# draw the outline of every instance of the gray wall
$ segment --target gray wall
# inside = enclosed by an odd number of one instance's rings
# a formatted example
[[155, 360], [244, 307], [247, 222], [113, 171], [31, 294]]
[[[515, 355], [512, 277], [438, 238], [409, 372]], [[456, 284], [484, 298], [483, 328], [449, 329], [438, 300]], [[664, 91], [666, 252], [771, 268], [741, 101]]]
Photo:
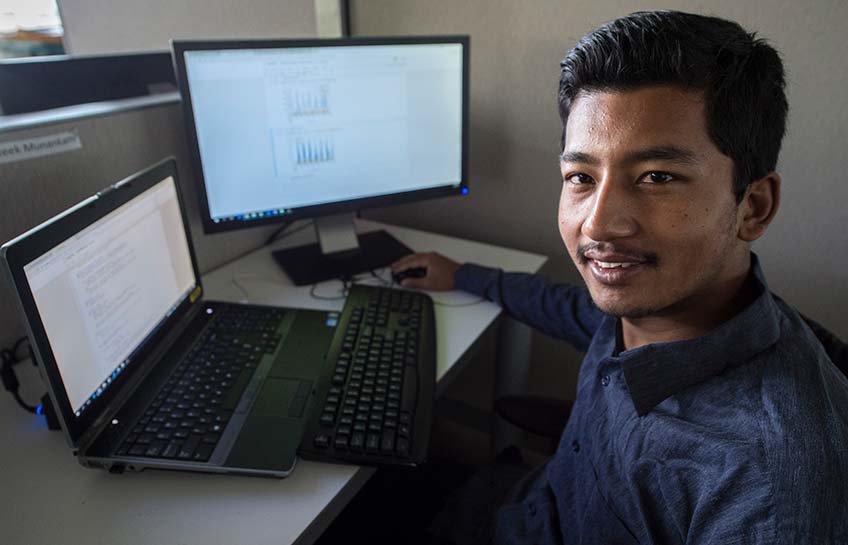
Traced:
[[[261, 245], [274, 228], [261, 228], [216, 235], [204, 235], [200, 223], [193, 183], [194, 173], [189, 162], [180, 104], [176, 103], [15, 130], [5, 130], [3, 122], [14, 118], [0, 118], [0, 141], [10, 141], [77, 129], [83, 145], [82, 149], [48, 157], [0, 165], [0, 242], [4, 242], [114, 182], [168, 156], [176, 156], [200, 268], [203, 272]], [[255, 0], [248, 2], [217, 0], [152, 0], [141, 2], [126, 0], [63, 0], [60, 5], [71, 53], [79, 54], [168, 49], [169, 37], [300, 37], [316, 35], [314, 0]], [[24, 332], [5, 280], [0, 283], [0, 346], [7, 346]], [[28, 121], [27, 116], [15, 116], [16, 121]]]
[[66, 48], [71, 54], [86, 54], [162, 50], [168, 49], [170, 38], [195, 39], [216, 37], [232, 38], [315, 37], [315, 0], [144, 0], [140, 1], [118, 0], [58, 0], [65, 32]]
[[[368, 213], [373, 218], [546, 254], [553, 258], [545, 273], [559, 281], [580, 281], [558, 235], [555, 218], [560, 187], [557, 159], [560, 126], [555, 101], [560, 59], [577, 38], [604, 22], [640, 9], [671, 8], [727, 17], [766, 38], [782, 52], [788, 74], [788, 90], [791, 112], [779, 168], [784, 180], [781, 211], [764, 239], [756, 245], [772, 289], [841, 336], [848, 339], [848, 290], [844, 285], [848, 279], [848, 189], [842, 167], [848, 123], [848, 57], [844, 53], [844, 30], [848, 17], [848, 4], [841, 0], [798, 2], [792, 0], [669, 2], [542, 0], [517, 2], [513, 0], [355, 0], [351, 9], [354, 35], [389, 35], [466, 33], [471, 35], [471, 139], [470, 196], [401, 206]], [[537, 392], [566, 397], [572, 394], [579, 357], [565, 345], [540, 336], [535, 339], [530, 386]]]

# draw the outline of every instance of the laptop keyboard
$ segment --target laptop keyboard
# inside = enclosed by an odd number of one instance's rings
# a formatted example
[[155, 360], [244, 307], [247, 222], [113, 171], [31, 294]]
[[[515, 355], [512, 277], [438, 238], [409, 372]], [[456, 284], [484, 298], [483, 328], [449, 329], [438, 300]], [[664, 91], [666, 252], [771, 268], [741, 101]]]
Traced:
[[432, 301], [427, 295], [415, 292], [366, 286], [352, 286], [340, 318], [339, 330], [328, 355], [332, 368], [321, 408], [302, 446], [306, 457], [382, 465], [414, 465], [423, 461], [428, 447], [432, 407], [435, 393], [435, 327]]
[[221, 305], [210, 325], [177, 367], [160, 392], [116, 451], [117, 455], [135, 456], [203, 462], [208, 461], [218, 442], [224, 429], [263, 355], [273, 353], [280, 339], [276, 332], [285, 314], [285, 310], [269, 307], [250, 307]]

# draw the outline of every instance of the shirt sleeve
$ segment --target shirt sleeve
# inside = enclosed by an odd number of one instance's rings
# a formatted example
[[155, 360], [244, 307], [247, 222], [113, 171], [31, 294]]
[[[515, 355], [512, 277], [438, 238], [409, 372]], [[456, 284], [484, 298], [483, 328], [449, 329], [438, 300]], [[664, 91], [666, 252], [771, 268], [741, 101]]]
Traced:
[[456, 273], [454, 280], [457, 288], [486, 298], [500, 305], [509, 315], [550, 336], [570, 342], [579, 350], [586, 351], [596, 330], [602, 321], [603, 313], [594, 305], [588, 292], [584, 287], [565, 284], [552, 284], [539, 275], [522, 273], [507, 273], [502, 270], [473, 264], [462, 264]]

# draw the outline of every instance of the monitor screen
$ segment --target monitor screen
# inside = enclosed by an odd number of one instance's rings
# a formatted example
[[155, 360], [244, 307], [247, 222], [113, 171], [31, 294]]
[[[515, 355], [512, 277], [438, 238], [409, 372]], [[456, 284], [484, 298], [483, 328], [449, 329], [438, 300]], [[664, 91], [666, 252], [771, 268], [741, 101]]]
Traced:
[[197, 286], [174, 179], [169, 177], [28, 263], [23, 268], [73, 411], [78, 418], [112, 383], [116, 377], [134, 363], [133, 356]]
[[246, 223], [314, 216], [461, 192], [465, 189], [465, 139], [467, 87], [467, 37], [439, 39], [317, 40], [294, 42], [175, 42], [175, 56], [188, 120], [193, 127], [188, 133], [200, 167], [204, 225], [207, 231], [241, 227]]

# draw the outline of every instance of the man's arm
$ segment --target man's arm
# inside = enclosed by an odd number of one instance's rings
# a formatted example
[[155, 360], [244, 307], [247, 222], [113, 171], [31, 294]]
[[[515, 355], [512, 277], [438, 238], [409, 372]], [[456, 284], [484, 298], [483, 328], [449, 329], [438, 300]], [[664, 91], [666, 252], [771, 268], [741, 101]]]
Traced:
[[553, 337], [569, 341], [580, 350], [586, 350], [603, 317], [602, 313], [593, 303], [586, 288], [564, 284], [551, 284], [541, 276], [523, 273], [507, 273], [501, 270], [473, 264], [460, 265], [436, 253], [408, 255], [391, 266], [394, 273], [415, 267], [424, 267], [428, 273], [422, 278], [407, 278], [401, 284], [406, 287], [439, 291], [459, 289], [484, 297], [500, 305], [513, 317]]

